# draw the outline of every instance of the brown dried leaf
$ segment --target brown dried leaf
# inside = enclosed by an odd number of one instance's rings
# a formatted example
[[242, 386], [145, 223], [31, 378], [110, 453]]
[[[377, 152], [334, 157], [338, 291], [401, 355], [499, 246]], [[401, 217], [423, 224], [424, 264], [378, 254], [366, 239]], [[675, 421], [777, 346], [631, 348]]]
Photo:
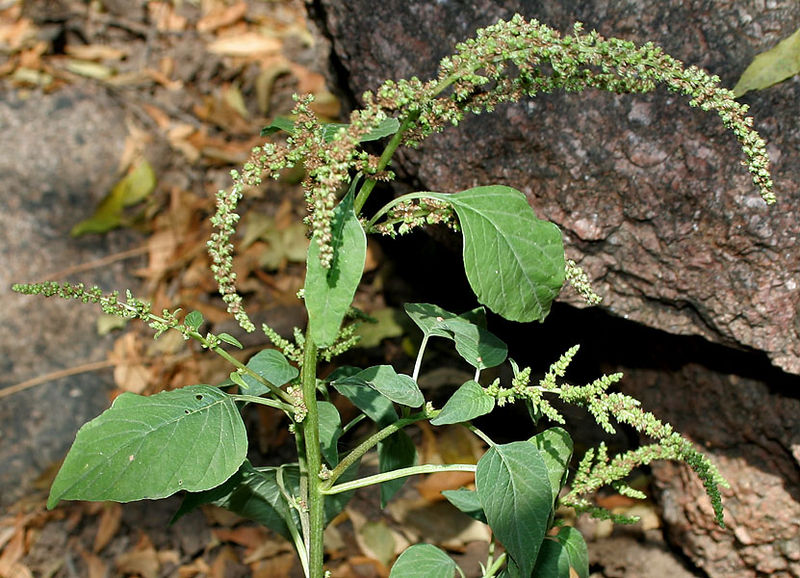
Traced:
[[203, 16], [197, 24], [197, 30], [200, 32], [212, 32], [220, 28], [234, 24], [243, 18], [247, 11], [247, 3], [243, 1], [228, 7], [221, 5], [214, 6], [205, 16]]
[[120, 555], [116, 558], [115, 563], [118, 573], [123, 575], [128, 574], [138, 575], [142, 578], [158, 578], [160, 568], [160, 564], [157, 553], [150, 540], [146, 534], [142, 534], [141, 538], [133, 550]]
[[88, 571], [88, 578], [105, 578], [108, 574], [107, 564], [99, 557], [95, 554], [87, 551], [80, 545], [79, 550], [80, 554], [86, 564]]
[[445, 499], [441, 492], [445, 490], [453, 490], [470, 485], [474, 482], [474, 473], [470, 472], [459, 472], [439, 472], [430, 475], [416, 485], [418, 491], [423, 498], [430, 502], [437, 502]]
[[117, 532], [120, 526], [122, 514], [122, 507], [117, 503], [111, 502], [103, 503], [103, 510], [99, 521], [97, 533], [95, 537], [93, 548], [93, 553], [98, 553], [107, 545]]
[[253, 58], [260, 56], [276, 54], [280, 52], [282, 48], [282, 43], [277, 39], [264, 36], [256, 32], [250, 32], [221, 38], [210, 43], [207, 48], [208, 51], [214, 54], [225, 56]]
[[186, 29], [187, 22], [185, 17], [175, 13], [174, 5], [170, 2], [149, 2], [147, 5], [150, 21], [155, 23], [156, 28], [160, 31], [180, 32]]
[[76, 44], [68, 44], [65, 48], [65, 53], [79, 60], [88, 61], [111, 60], [121, 60], [127, 57], [128, 51], [107, 45], [97, 44], [82, 45]]

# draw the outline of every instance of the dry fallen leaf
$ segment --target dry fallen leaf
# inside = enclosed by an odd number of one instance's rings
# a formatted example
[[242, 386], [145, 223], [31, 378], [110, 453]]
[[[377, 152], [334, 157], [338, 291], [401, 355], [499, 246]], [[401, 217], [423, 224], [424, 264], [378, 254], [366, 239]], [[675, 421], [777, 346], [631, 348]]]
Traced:
[[120, 526], [122, 514], [122, 508], [120, 504], [112, 502], [107, 502], [103, 504], [103, 510], [100, 516], [97, 533], [95, 537], [93, 548], [94, 553], [100, 552], [110, 541], [116, 534]]
[[64, 49], [66, 53], [76, 59], [86, 61], [111, 60], [121, 60], [127, 57], [128, 52], [122, 49], [101, 44], [90, 44], [86, 45], [74, 44], [68, 44]]
[[248, 7], [246, 2], [242, 1], [230, 6], [219, 5], [215, 6], [197, 22], [197, 30], [200, 32], [212, 32], [220, 28], [234, 24], [243, 18], [247, 12]]
[[142, 578], [158, 578], [160, 568], [160, 564], [157, 553], [148, 536], [143, 533], [139, 541], [133, 549], [116, 557], [115, 563], [118, 573], [122, 575], [129, 574], [138, 575]]
[[243, 57], [252, 58], [261, 55], [267, 55], [279, 53], [282, 48], [282, 42], [277, 39], [264, 36], [256, 32], [249, 32], [247, 33], [221, 38], [212, 42], [208, 45], [207, 50], [212, 53], [224, 56]]

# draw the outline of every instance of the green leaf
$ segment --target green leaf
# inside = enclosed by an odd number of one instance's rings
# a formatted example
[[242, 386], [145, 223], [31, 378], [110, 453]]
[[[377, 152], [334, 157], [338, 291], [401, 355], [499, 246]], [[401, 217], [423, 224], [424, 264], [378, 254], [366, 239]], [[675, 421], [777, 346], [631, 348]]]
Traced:
[[319, 433], [321, 449], [322, 453], [330, 467], [333, 468], [339, 463], [338, 454], [338, 441], [342, 434], [341, 420], [339, 412], [333, 404], [323, 401], [318, 402], [319, 422]]
[[[402, 468], [414, 466], [416, 462], [417, 452], [413, 441], [403, 430], [399, 430], [379, 443], [377, 448], [379, 460], [379, 466], [380, 474]], [[381, 508], [385, 508], [390, 499], [400, 490], [408, 478], [404, 477], [380, 483], [381, 501]]]
[[198, 311], [194, 310], [187, 315], [184, 321], [184, 323], [194, 331], [198, 331], [199, 327], [203, 324], [204, 320], [202, 314]]
[[392, 366], [386, 365], [381, 365], [368, 368], [354, 375], [339, 379], [333, 384], [338, 390], [338, 385], [368, 386], [393, 402], [413, 408], [421, 406], [424, 402], [424, 397], [416, 382], [410, 376], [403, 374], [397, 374]]
[[123, 225], [123, 210], [144, 200], [156, 188], [156, 177], [151, 165], [147, 160], [142, 160], [137, 164], [113, 187], [111, 191], [100, 203], [91, 217], [75, 225], [69, 233], [73, 236], [78, 236], [90, 233], [104, 233]]
[[[254, 468], [246, 459], [237, 473], [222, 485], [208, 491], [187, 494], [173, 518], [172, 522], [203, 504], [212, 504], [264, 525], [287, 539], [292, 540], [288, 524], [294, 524], [299, 533], [300, 522], [296, 510], [289, 505], [278, 484], [278, 468]], [[289, 478], [289, 484], [294, 489], [299, 483], [296, 479], [297, 468], [284, 468], [285, 475]]]
[[570, 566], [577, 574], [579, 578], [589, 578], [589, 559], [587, 546], [583, 536], [576, 528], [568, 526], [563, 526], [556, 537], [556, 538], [566, 550]]
[[460, 318], [472, 323], [485, 329], [486, 325], [485, 310], [481, 307], [475, 309], [460, 315], [450, 312], [436, 305], [427, 303], [408, 303], [404, 307], [407, 314], [412, 320], [423, 332], [426, 337], [436, 336], [453, 339], [452, 332], [443, 327], [442, 323], [450, 319]]
[[234, 346], [240, 349], [243, 349], [243, 345], [233, 336], [227, 333], [221, 333], [217, 335], [220, 340], [224, 342]]
[[573, 444], [572, 439], [567, 431], [559, 427], [552, 427], [534, 436], [529, 440], [535, 444], [543, 458], [548, 471], [548, 475], [553, 495], [553, 505], [558, 497], [561, 487], [565, 484], [569, 464], [573, 451]]
[[398, 558], [392, 567], [389, 578], [453, 578], [457, 569], [456, 563], [442, 550], [432, 544], [416, 544], [406, 549]]
[[244, 460], [247, 449], [247, 433], [235, 402], [226, 394], [211, 386], [195, 385], [146, 397], [124, 392], [119, 396], [108, 410], [81, 428], [52, 486], [47, 507], [52, 508], [61, 500], [77, 500], [130, 502], [134, 500], [163, 498], [180, 490], [195, 491], [207, 490], [221, 484], [235, 473]]
[[565, 273], [564, 252], [560, 230], [554, 224], [537, 219], [523, 194], [509, 187], [496, 185], [473, 188], [456, 194], [430, 193], [430, 196], [452, 205], [458, 217], [463, 233], [463, 259], [468, 280], [479, 301], [504, 318], [518, 322], [542, 321], [546, 316], [564, 281]]
[[260, 132], [260, 136], [268, 136], [281, 131], [286, 132], [290, 134], [294, 134], [294, 123], [290, 118], [278, 116], [274, 118], [270, 124], [262, 128]]
[[533, 575], [539, 578], [570, 578], [569, 562], [568, 555], [563, 547], [558, 541], [551, 539], [546, 539], [539, 550]]
[[447, 338], [455, 341], [457, 351], [465, 360], [476, 368], [483, 369], [501, 364], [507, 356], [507, 346], [497, 337], [485, 329], [486, 321], [484, 308], [478, 308], [460, 315], [452, 313], [432, 304], [419, 303], [406, 305], [405, 309], [410, 318], [414, 321], [427, 337], [435, 336]]
[[581, 578], [589, 578], [589, 563], [587, 546], [581, 533], [573, 527], [566, 526], [561, 528], [557, 536], [545, 540], [539, 553], [534, 571], [534, 576], [545, 578], [570, 578], [574, 576]]
[[460, 489], [456, 490], [444, 490], [441, 492], [444, 497], [460, 511], [477, 520], [483, 523], [488, 523], [476, 491], [465, 489]]
[[744, 72], [733, 89], [734, 95], [738, 97], [751, 90], [758, 90], [774, 85], [800, 73], [800, 28], [792, 34], [792, 35], [778, 43], [775, 47], [765, 52], [758, 54]]
[[[291, 365], [279, 351], [272, 349], [265, 349], [253, 355], [247, 363], [247, 367], [277, 387], [281, 386], [296, 378], [299, 374], [298, 369]], [[242, 392], [251, 395], [258, 396], [270, 391], [266, 386], [253, 377], [243, 373], [241, 376], [246, 385]]]
[[495, 399], [477, 382], [471, 380], [461, 385], [446, 403], [438, 416], [429, 422], [436, 426], [453, 424], [465, 422], [489, 413], [494, 409]]
[[506, 359], [508, 350], [506, 344], [487, 330], [461, 318], [455, 318], [442, 321], [442, 327], [451, 332], [456, 346], [456, 350], [463, 359], [478, 369], [484, 369], [500, 365]]
[[343, 381], [332, 381], [331, 385], [336, 389], [338, 393], [349, 399], [352, 403], [377, 424], [382, 427], [390, 424], [398, 420], [399, 418], [392, 402], [381, 394], [374, 390], [361, 384], [354, 385]]
[[325, 269], [320, 262], [320, 249], [318, 243], [318, 232], [313, 236], [308, 251], [305, 290], [305, 302], [308, 313], [311, 336], [319, 347], [326, 347], [331, 345], [338, 335], [341, 324], [352, 302], [363, 272], [366, 258], [366, 235], [353, 209], [353, 195], [351, 190], [335, 209], [331, 225], [331, 242], [334, 252], [334, 257], [329, 269]]
[[[398, 120], [394, 118], [387, 118], [380, 123], [378, 127], [360, 138], [360, 142], [365, 142], [377, 140], [395, 134], [399, 128], [400, 124]], [[284, 117], [276, 117], [272, 122], [261, 130], [261, 136], [267, 136], [282, 131], [286, 132], [292, 135], [295, 133], [295, 128], [294, 123], [291, 119]], [[348, 127], [348, 124], [336, 123], [328, 123], [323, 126], [323, 136], [326, 142], [331, 142], [334, 138], [340, 129]]]
[[476, 490], [490, 527], [496, 537], [505, 547], [508, 553], [518, 566], [523, 576], [530, 576], [540, 547], [545, 536], [552, 507], [552, 496], [546, 464], [535, 445], [526, 441], [492, 446], [478, 462], [476, 474]]

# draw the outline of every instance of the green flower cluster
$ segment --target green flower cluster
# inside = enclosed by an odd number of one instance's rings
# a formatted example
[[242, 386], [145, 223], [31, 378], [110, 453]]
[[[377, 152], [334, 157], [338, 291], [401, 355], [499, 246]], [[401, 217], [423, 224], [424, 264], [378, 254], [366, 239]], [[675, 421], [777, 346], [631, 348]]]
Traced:
[[[303, 182], [308, 210], [307, 222], [320, 249], [320, 259], [326, 269], [332, 263], [331, 220], [336, 202], [358, 172], [368, 177], [365, 198], [376, 181], [393, 179], [393, 174], [385, 170], [398, 145], [415, 146], [430, 134], [459, 123], [465, 115], [492, 111], [497, 105], [559, 90], [570, 92], [597, 89], [619, 93], [645, 93], [662, 86], [689, 98], [689, 105], [717, 113], [724, 124], [740, 141], [751, 176], [763, 199], [770, 205], [775, 202], [765, 142], [753, 129], [747, 106], [736, 102], [731, 91], [721, 87], [719, 79], [693, 66], [687, 67], [651, 43], [640, 46], [617, 38], [606, 39], [595, 32], [585, 33], [579, 23], [567, 36], [534, 20], [528, 21], [516, 14], [510, 21], [501, 21], [478, 31], [475, 37], [457, 45], [455, 54], [441, 61], [437, 77], [425, 82], [416, 77], [386, 82], [374, 92], [363, 93], [363, 107], [353, 112], [348, 121], [331, 136], [310, 108], [312, 97], [296, 98], [294, 131], [284, 144], [269, 143], [255, 149], [242, 174], [234, 173], [232, 190], [219, 192], [214, 224], [218, 230], [208, 244], [221, 294], [229, 310], [249, 332], [255, 328], [245, 313], [235, 287], [235, 276], [232, 270], [232, 238], [238, 218], [234, 210], [245, 188], [258, 185], [265, 174], [277, 178], [281, 170], [302, 164], [307, 175]], [[439, 211], [420, 212], [405, 206], [406, 212], [380, 224], [379, 232], [392, 235], [401, 234], [434, 218], [450, 224], [453, 219]], [[360, 148], [362, 139], [389, 117], [399, 120], [401, 127], [379, 159]], [[567, 279], [592, 303], [597, 301], [578, 269], [570, 268]], [[355, 207], [360, 210], [364, 199], [359, 197]]]
[[544, 417], [562, 425], [566, 421], [546, 396], [586, 409], [607, 433], [616, 433], [611, 420], [630, 426], [656, 442], [609, 458], [604, 444], [595, 453], [594, 449], [589, 450], [581, 462], [568, 494], [560, 502], [565, 505], [606, 518], [612, 518], [619, 522], [631, 521], [610, 514], [591, 504], [587, 497], [605, 486], [611, 486], [621, 493], [642, 499], [642, 494], [621, 482], [636, 468], [661, 459], [684, 461], [702, 480], [719, 524], [723, 526], [720, 486], [728, 487], [727, 483], [710, 460], [694, 448], [691, 442], [676, 432], [671, 426], [660, 421], [652, 413], [642, 410], [638, 400], [618, 392], [609, 393], [608, 389], [623, 378], [621, 373], [605, 375], [582, 387], [559, 382], [580, 347], [575, 345], [554, 362], [535, 386], [530, 383], [531, 368], [520, 369], [514, 364], [514, 377], [511, 388], [503, 388], [496, 382], [486, 388], [486, 392], [497, 399], [499, 405], [520, 400], [527, 402], [532, 416]]

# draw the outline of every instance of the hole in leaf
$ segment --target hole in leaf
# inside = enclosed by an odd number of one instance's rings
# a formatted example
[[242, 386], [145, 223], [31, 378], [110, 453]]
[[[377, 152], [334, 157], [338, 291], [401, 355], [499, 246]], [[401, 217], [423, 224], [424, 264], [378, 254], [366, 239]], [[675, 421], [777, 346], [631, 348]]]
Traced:
[[194, 397], [199, 401], [203, 399], [203, 395], [202, 394], [198, 394]]
[[189, 414], [190, 412], [190, 410], [189, 409], [185, 409], [185, 414]]

